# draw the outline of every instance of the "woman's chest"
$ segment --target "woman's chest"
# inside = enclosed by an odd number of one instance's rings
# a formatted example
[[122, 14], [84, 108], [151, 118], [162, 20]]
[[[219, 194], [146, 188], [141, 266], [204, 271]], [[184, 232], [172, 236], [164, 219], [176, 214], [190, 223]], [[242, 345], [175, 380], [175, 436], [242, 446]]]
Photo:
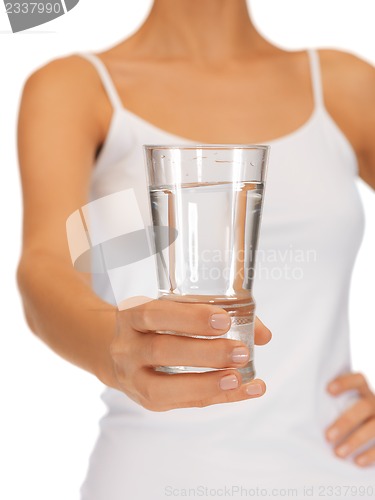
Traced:
[[260, 61], [234, 68], [205, 70], [188, 67], [182, 64], [123, 65], [113, 69], [113, 78], [124, 107], [157, 127], [175, 135], [203, 143], [256, 143], [274, 139], [289, 133], [304, 124], [312, 114], [314, 106], [310, 71], [306, 55], [303, 53], [303, 64], [268, 63]]

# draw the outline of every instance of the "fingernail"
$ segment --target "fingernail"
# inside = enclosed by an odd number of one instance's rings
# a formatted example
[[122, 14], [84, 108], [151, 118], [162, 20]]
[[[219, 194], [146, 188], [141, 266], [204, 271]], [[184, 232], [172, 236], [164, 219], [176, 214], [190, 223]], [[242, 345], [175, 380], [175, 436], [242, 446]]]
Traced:
[[249, 353], [247, 348], [243, 347], [237, 347], [233, 349], [232, 354], [232, 361], [235, 363], [242, 363], [246, 362], [249, 358]]
[[228, 390], [237, 388], [239, 384], [238, 381], [237, 377], [233, 375], [226, 375], [221, 379], [219, 384], [221, 389], [224, 390]]
[[256, 383], [248, 386], [246, 389], [247, 394], [253, 396], [259, 396], [263, 393], [263, 389], [261, 385]]
[[350, 452], [350, 446], [346, 444], [337, 448], [336, 451], [337, 455], [338, 455], [341, 457], [346, 457]]
[[363, 456], [362, 457], [358, 457], [356, 460], [356, 463], [361, 466], [363, 466], [368, 465], [369, 461], [368, 461], [367, 457]]
[[337, 439], [339, 435], [339, 430], [335, 427], [333, 427], [327, 431], [327, 434], [326, 434], [329, 441], [333, 441]]
[[230, 318], [229, 316], [225, 314], [219, 313], [220, 314], [215, 314], [211, 315], [210, 319], [210, 323], [213, 328], [223, 330], [221, 329], [226, 329], [230, 326], [231, 322]]

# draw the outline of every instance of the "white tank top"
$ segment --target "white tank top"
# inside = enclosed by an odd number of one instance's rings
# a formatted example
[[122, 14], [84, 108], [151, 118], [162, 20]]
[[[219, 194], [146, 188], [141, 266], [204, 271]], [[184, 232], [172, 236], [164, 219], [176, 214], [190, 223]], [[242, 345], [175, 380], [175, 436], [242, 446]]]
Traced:
[[[375, 468], [360, 469], [349, 460], [338, 459], [323, 436], [325, 430], [357, 396], [353, 393], [334, 398], [327, 394], [326, 385], [334, 377], [350, 370], [348, 304], [351, 273], [363, 232], [363, 213], [356, 185], [357, 161], [352, 146], [324, 107], [318, 55], [313, 49], [309, 53], [315, 108], [305, 124], [291, 133], [275, 140], [262, 142], [271, 146], [254, 291], [258, 315], [273, 332], [271, 344], [255, 349], [256, 375], [267, 382], [267, 393], [260, 399], [201, 408], [180, 409], [157, 413], [144, 409], [121, 392], [107, 388], [102, 397], [109, 410], [100, 423], [100, 434], [91, 458], [87, 476], [82, 488], [82, 500], [155, 500], [180, 497], [227, 498], [237, 497], [270, 498], [358, 498], [355, 494], [345, 493], [345, 486], [368, 487], [359, 498], [375, 498]], [[104, 64], [92, 54], [81, 54], [95, 66], [113, 106], [113, 115], [108, 134], [92, 173], [91, 200], [131, 187], [135, 190], [145, 224], [150, 224], [142, 144], [188, 144], [193, 142], [172, 134], [148, 122], [124, 108]], [[117, 291], [124, 298], [136, 295], [157, 296], [156, 273], [153, 259], [148, 259], [114, 271], [111, 277]], [[94, 283], [95, 291], [108, 302], [115, 303], [108, 279], [96, 276]]]

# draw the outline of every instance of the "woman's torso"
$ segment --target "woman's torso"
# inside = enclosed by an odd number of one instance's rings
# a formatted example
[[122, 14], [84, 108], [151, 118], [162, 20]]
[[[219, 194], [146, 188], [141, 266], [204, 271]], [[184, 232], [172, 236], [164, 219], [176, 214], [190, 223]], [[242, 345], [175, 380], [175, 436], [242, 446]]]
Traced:
[[[84, 499], [121, 498], [160, 499], [166, 496], [166, 487], [233, 484], [249, 488], [263, 485], [267, 487], [314, 485], [317, 498], [319, 485], [370, 484], [374, 472], [360, 470], [348, 461], [338, 460], [324, 438], [324, 430], [354, 398], [353, 394], [334, 399], [326, 393], [325, 386], [333, 377], [350, 369], [348, 298], [351, 273], [363, 230], [363, 214], [356, 187], [357, 163], [353, 147], [327, 111], [322, 89], [318, 54], [312, 50], [309, 57], [313, 95], [313, 110], [303, 123], [277, 139], [250, 141], [271, 144], [271, 151], [254, 290], [258, 314], [274, 333], [271, 345], [256, 349], [255, 362], [258, 375], [266, 381], [268, 388], [266, 395], [258, 400], [194, 409], [181, 409], [159, 414], [145, 410], [117, 390], [107, 389], [102, 397], [108, 406], [108, 414], [101, 420], [101, 433], [92, 457], [88, 476], [82, 490]], [[142, 151], [144, 143], [187, 144], [193, 142], [153, 124], [125, 108], [104, 67], [98, 59], [85, 55], [98, 68], [114, 109], [106, 140], [100, 152], [92, 175], [91, 200], [128, 188], [134, 189], [145, 225], [149, 224], [148, 198]], [[109, 276], [95, 276], [94, 287], [97, 293], [110, 302], [133, 295], [158, 295], [154, 261], [150, 258], [109, 272]], [[298, 103], [291, 98], [285, 109], [288, 123], [298, 120], [293, 104]], [[250, 100], [244, 105], [250, 122], [254, 119]], [[142, 481], [140, 470], [147, 471], [147, 481]], [[236, 120], [232, 118], [233, 134], [237, 133]], [[280, 127], [280, 108], [275, 114]]]

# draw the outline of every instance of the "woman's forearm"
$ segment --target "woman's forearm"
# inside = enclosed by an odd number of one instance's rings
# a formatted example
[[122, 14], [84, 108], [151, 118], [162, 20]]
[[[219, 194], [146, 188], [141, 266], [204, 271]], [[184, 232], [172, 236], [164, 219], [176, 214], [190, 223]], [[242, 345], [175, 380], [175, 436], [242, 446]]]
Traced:
[[116, 387], [116, 381], [109, 348], [115, 332], [116, 308], [103, 301], [92, 291], [88, 281], [63, 259], [43, 252], [30, 252], [23, 255], [18, 268], [17, 278], [23, 301], [25, 314], [30, 328], [35, 334], [58, 354], [72, 363], [94, 374], [104, 383], [109, 386]]

